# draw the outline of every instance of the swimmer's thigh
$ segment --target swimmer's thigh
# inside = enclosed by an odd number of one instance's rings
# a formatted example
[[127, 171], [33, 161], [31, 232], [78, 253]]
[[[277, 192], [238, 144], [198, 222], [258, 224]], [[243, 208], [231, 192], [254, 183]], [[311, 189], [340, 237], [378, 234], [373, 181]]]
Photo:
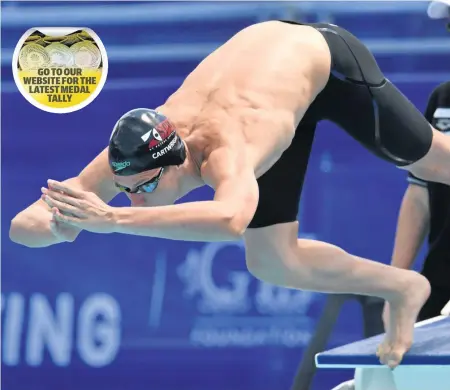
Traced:
[[416, 108], [381, 72], [374, 57], [361, 41], [344, 29], [331, 25], [326, 25], [326, 29], [321, 31], [329, 45], [333, 61], [333, 70], [328, 84], [316, 100], [323, 116], [337, 124], [368, 149], [380, 157], [399, 166], [404, 166], [416, 162], [427, 154], [431, 146], [433, 134], [430, 126], [424, 117]]

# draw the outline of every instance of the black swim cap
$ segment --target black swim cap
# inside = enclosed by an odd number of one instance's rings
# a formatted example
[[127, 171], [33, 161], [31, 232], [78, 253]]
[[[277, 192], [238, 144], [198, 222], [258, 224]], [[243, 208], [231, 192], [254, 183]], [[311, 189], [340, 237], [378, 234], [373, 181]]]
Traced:
[[185, 145], [177, 134], [173, 125], [165, 116], [151, 109], [140, 108], [129, 111], [118, 120], [111, 135], [109, 146], [109, 163], [112, 170], [115, 175], [126, 176], [157, 168], [174, 165], [181, 165], [184, 161], [186, 157]]

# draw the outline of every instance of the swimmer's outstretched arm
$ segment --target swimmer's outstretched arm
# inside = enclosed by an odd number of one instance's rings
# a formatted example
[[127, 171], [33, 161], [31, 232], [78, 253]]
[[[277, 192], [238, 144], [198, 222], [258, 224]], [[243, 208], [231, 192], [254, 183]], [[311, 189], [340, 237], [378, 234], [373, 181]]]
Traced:
[[[251, 220], [256, 209], [256, 204], [253, 192], [249, 185], [253, 186], [251, 179], [243, 176], [223, 183], [218, 188], [219, 196], [216, 195], [215, 200], [149, 208], [125, 208], [117, 209], [114, 219], [114, 232], [120, 233], [189, 241], [229, 241], [241, 238]], [[228, 192], [224, 187], [230, 187], [234, 193], [229, 197], [221, 196], [224, 192]]]
[[241, 238], [256, 209], [257, 201], [257, 184], [254, 176], [241, 174], [220, 182], [217, 186], [215, 200], [157, 207], [130, 207], [116, 208], [108, 206], [93, 194], [83, 191], [79, 191], [61, 183], [55, 182], [50, 182], [50, 187], [65, 193], [61, 194], [47, 189], [45, 197], [46, 202], [59, 210], [54, 216], [57, 220], [88, 231], [99, 233], [118, 233], [162, 238], [187, 241], [229, 241]]
[[60, 183], [52, 182], [50, 186], [64, 193], [62, 194], [47, 190], [45, 196], [46, 202], [55, 207], [60, 211], [55, 217], [60, 220], [75, 226], [92, 232], [103, 233], [118, 233], [190, 241], [225, 241], [239, 239], [245, 231], [255, 212], [258, 201], [258, 188], [253, 169], [247, 169], [239, 158], [230, 159], [227, 153], [217, 153], [208, 159], [206, 179], [216, 190], [214, 200], [158, 207], [145, 208], [135, 207], [114, 208], [107, 205], [91, 194], [73, 189]]
[[[62, 223], [55, 227], [54, 220], [50, 207], [41, 199], [39, 199], [14, 217], [11, 222], [9, 236], [12, 241], [21, 245], [32, 248], [39, 248], [46, 247], [63, 242], [70, 242], [74, 241], [82, 229], [78, 228]], [[104, 150], [76, 177], [66, 180], [64, 183], [81, 190], [90, 191], [96, 193], [103, 201], [108, 202], [118, 193], [113, 181], [108, 162], [107, 150]]]

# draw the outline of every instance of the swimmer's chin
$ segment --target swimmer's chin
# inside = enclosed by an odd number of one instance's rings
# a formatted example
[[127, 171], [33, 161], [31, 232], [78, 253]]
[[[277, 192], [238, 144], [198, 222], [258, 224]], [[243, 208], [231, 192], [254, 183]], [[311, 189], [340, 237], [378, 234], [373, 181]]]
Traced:
[[131, 200], [130, 205], [132, 207], [144, 207], [148, 205], [146, 203], [145, 200], [140, 201], [142, 200], [137, 201]]
[[130, 196], [130, 200], [131, 202], [130, 207], [150, 207], [165, 206], [173, 204], [175, 202], [168, 200], [170, 199], [160, 199], [144, 196], [146, 195], [137, 194], [135, 195]]
[[129, 194], [128, 196], [130, 200], [130, 206], [133, 207], [147, 207], [151, 205], [147, 203], [146, 196], [142, 194]]

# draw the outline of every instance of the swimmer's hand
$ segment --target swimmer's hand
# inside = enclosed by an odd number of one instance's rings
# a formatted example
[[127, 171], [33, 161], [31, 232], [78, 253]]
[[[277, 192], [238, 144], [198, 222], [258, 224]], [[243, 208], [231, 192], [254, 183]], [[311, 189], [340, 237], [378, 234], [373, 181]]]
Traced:
[[59, 221], [54, 217], [58, 212], [58, 208], [51, 208], [52, 218], [50, 224], [50, 229], [55, 238], [62, 242], [74, 242], [78, 235], [80, 231], [80, 229], [65, 223]]
[[104, 202], [94, 193], [77, 189], [67, 184], [52, 180], [48, 180], [48, 188], [42, 188], [42, 198], [52, 209], [53, 218], [57, 224], [66, 224], [81, 229], [96, 233], [110, 233], [114, 231], [114, 208], [108, 205]]

